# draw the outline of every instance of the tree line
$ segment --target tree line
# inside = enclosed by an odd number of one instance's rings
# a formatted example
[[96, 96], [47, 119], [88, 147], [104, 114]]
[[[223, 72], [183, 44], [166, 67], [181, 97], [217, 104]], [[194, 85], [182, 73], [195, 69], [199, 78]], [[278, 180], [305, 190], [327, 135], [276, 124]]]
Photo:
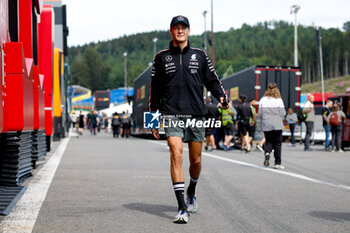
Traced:
[[[158, 51], [163, 49], [168, 48], [171, 37], [168, 31], [154, 31], [126, 36], [111, 40], [88, 44], [69, 48], [70, 80], [72, 85], [78, 84], [91, 89], [92, 91], [118, 88], [124, 86], [124, 52], [127, 52], [127, 70], [128, 86], [133, 86], [133, 80], [147, 68], [153, 60], [154, 54], [154, 45], [153, 38], [158, 38], [156, 45]], [[215, 32], [215, 66], [219, 77], [223, 78], [248, 67], [255, 65], [282, 66], [294, 66], [294, 28], [293, 24], [283, 21], [271, 21], [250, 25], [244, 24], [238, 29], [232, 28], [225, 32]], [[320, 28], [322, 39], [324, 75], [325, 79], [349, 75], [350, 41], [350, 21], [344, 23], [342, 30], [334, 28], [326, 29]], [[298, 25], [298, 59], [303, 75], [303, 83], [310, 83], [320, 80], [319, 50], [316, 40], [316, 27]], [[203, 35], [189, 37], [190, 44], [194, 47], [203, 48]], [[210, 57], [210, 45], [208, 48], [208, 54]], [[208, 36], [209, 45], [212, 44]]]

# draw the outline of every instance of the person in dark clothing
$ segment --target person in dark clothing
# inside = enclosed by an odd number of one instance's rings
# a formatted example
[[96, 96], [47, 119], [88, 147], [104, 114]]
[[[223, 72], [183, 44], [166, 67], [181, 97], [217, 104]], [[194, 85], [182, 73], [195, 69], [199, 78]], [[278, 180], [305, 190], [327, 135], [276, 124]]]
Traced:
[[331, 127], [328, 123], [328, 117], [331, 112], [332, 112], [333, 102], [332, 100], [327, 100], [326, 105], [326, 106], [322, 108], [322, 109], [323, 127], [325, 131], [325, 149], [326, 151], [330, 150], [329, 143], [329, 137], [331, 129]]
[[236, 109], [237, 111], [237, 118], [236, 129], [238, 129], [241, 135], [242, 145], [242, 150], [243, 148], [246, 152], [250, 152], [251, 149], [249, 141], [249, 135], [248, 133], [250, 128], [249, 121], [250, 117], [253, 117], [251, 109], [249, 103], [246, 102], [247, 96], [243, 95], [239, 95], [239, 103]]
[[122, 135], [120, 136], [128, 138], [129, 136], [130, 120], [130, 118], [125, 112], [124, 110], [122, 114], [120, 117], [122, 130]]
[[79, 134], [82, 135], [84, 130], [84, 117], [85, 117], [80, 110], [79, 121], [78, 123], [79, 127]]
[[106, 133], [108, 133], [109, 122], [109, 118], [105, 115], [103, 119], [103, 126], [105, 130]]
[[90, 130], [92, 135], [96, 135], [97, 125], [97, 115], [93, 109], [89, 115], [88, 115], [90, 126], [91, 127]]
[[[213, 119], [217, 120], [219, 116], [219, 112], [217, 107], [216, 105], [212, 103], [212, 99], [209, 97], [207, 97], [205, 102], [206, 102], [207, 113], [205, 117], [207, 118], [205, 119]], [[214, 150], [216, 149], [215, 141], [214, 136], [214, 132], [215, 128], [213, 127], [208, 127], [210, 128], [206, 128], [205, 131], [206, 141], [205, 150], [208, 150], [209, 148], [209, 144], [211, 144], [211, 149]]]
[[116, 136], [118, 139], [120, 132], [120, 128], [121, 120], [119, 114], [116, 112], [115, 112], [112, 117], [112, 123], [113, 135], [114, 139]]
[[[215, 98], [217, 98], [224, 108], [227, 108], [226, 96], [221, 84], [215, 71], [214, 67], [209, 58], [203, 50], [191, 47], [188, 38], [190, 32], [188, 19], [183, 16], [177, 16], [172, 19], [170, 26], [170, 32], [173, 39], [169, 45], [169, 49], [161, 51], [155, 55], [151, 77], [149, 110], [155, 112], [168, 116], [168, 121], [175, 121], [179, 122], [190, 121], [203, 121], [206, 111], [203, 99], [203, 90], [204, 86], [208, 89]], [[197, 200], [195, 196], [195, 188], [200, 175], [201, 167], [201, 163], [202, 143], [204, 139], [204, 127], [199, 127], [195, 125], [187, 127], [166, 127], [165, 132], [170, 149], [171, 165], [171, 176], [174, 190], [178, 205], [178, 214], [175, 216], [174, 223], [188, 223], [188, 212], [197, 212]], [[184, 199], [184, 173], [182, 168], [183, 154], [183, 142], [188, 142], [190, 163], [190, 183], [187, 190], [187, 205]], [[160, 138], [158, 129], [152, 129], [153, 136], [158, 139]], [[176, 116], [171, 118], [170, 115]]]

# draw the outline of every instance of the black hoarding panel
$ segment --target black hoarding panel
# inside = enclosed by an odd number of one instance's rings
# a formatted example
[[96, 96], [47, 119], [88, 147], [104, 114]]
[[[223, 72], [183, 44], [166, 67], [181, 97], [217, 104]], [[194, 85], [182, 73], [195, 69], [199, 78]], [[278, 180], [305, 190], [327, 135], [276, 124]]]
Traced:
[[271, 70], [267, 70], [266, 73], [267, 71], [267, 79], [265, 84], [265, 88], [263, 89], [267, 90], [268, 86], [268, 84], [274, 82], [276, 83], [276, 75], [275, 71]]
[[279, 74], [279, 76], [278, 85], [284, 105], [284, 106], [288, 107], [291, 106], [290, 103], [290, 95], [291, 93], [289, 92], [290, 78], [290, 72], [288, 71], [284, 71], [280, 70], [275, 72]]
[[110, 95], [109, 91], [96, 91], [95, 94], [95, 109], [99, 111], [99, 110], [109, 108], [110, 102]]
[[135, 79], [134, 84], [134, 95], [133, 112], [133, 116], [135, 127], [135, 132], [133, 133], [142, 133], [143, 127], [143, 113], [149, 109], [148, 107], [149, 103], [149, 92], [151, 77], [152, 65], [145, 70]]
[[301, 82], [298, 82], [298, 77], [297, 72], [301, 72], [299, 68], [285, 67], [272, 67], [272, 68], [265, 66], [253, 66], [241, 71], [221, 80], [229, 98], [235, 103], [233, 104], [237, 103], [238, 96], [244, 94], [250, 99], [260, 100], [263, 96], [268, 87], [268, 83], [275, 82], [281, 93], [281, 96], [284, 103], [286, 109], [290, 107], [295, 108], [298, 101], [299, 100], [298, 95], [300, 95], [296, 88]]
[[264, 96], [266, 88], [267, 88], [267, 71], [257, 70], [256, 71], [256, 75], [258, 75], [258, 88], [259, 86], [258, 94], [258, 98], [255, 99], [259, 100]]
[[[300, 91], [298, 91], [300, 87], [301, 84], [301, 72], [300, 71], [296, 72], [290, 71], [290, 87], [289, 85], [290, 93], [290, 104], [289, 106], [296, 109], [299, 105], [300, 97]], [[300, 73], [299, 77], [297, 74], [297, 73]]]
[[237, 103], [238, 101], [238, 96], [243, 94], [247, 96], [249, 98], [247, 99], [255, 98], [256, 93], [255, 88], [256, 79], [255, 72], [255, 67], [251, 67], [244, 70], [221, 80], [224, 88], [227, 94], [228, 94], [228, 98], [234, 102], [232, 103]]

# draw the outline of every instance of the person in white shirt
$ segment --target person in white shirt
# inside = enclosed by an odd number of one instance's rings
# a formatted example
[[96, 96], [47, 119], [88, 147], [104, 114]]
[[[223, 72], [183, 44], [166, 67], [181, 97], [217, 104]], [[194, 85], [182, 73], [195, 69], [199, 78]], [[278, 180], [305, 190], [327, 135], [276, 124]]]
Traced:
[[315, 108], [313, 103], [314, 101], [314, 96], [312, 95], [308, 95], [308, 100], [305, 104], [303, 109], [303, 113], [307, 113], [307, 117], [305, 121], [306, 129], [306, 135], [304, 141], [304, 151], [313, 151], [312, 147], [311, 149], [310, 146], [310, 140], [313, 128], [314, 128], [315, 112]]
[[267, 167], [269, 166], [269, 161], [272, 150], [274, 150], [275, 164], [274, 168], [279, 169], [284, 169], [284, 166], [282, 164], [281, 154], [282, 150], [282, 138], [283, 120], [286, 113], [285, 109], [280, 93], [279, 89], [277, 87], [276, 83], [269, 83], [268, 88], [265, 93], [263, 98], [259, 102], [259, 115], [261, 118], [262, 130], [264, 133], [266, 139], [266, 143], [264, 149], [265, 153], [265, 157], [264, 166]]

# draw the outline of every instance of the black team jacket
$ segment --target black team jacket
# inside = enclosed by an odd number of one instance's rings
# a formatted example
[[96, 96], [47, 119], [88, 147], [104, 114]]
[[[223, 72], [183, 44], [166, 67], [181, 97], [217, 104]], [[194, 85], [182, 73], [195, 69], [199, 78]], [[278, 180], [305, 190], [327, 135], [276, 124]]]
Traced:
[[220, 97], [226, 97], [224, 90], [221, 83], [209, 58], [203, 50], [190, 47], [189, 42], [182, 52], [179, 47], [174, 47], [171, 41], [168, 49], [160, 51], [155, 57], [152, 69], [150, 89], [149, 108], [150, 112], [159, 110], [162, 114], [169, 115], [190, 115], [194, 117], [201, 116], [205, 116], [206, 112], [206, 108], [203, 99], [203, 84], [211, 94], [219, 100]]

